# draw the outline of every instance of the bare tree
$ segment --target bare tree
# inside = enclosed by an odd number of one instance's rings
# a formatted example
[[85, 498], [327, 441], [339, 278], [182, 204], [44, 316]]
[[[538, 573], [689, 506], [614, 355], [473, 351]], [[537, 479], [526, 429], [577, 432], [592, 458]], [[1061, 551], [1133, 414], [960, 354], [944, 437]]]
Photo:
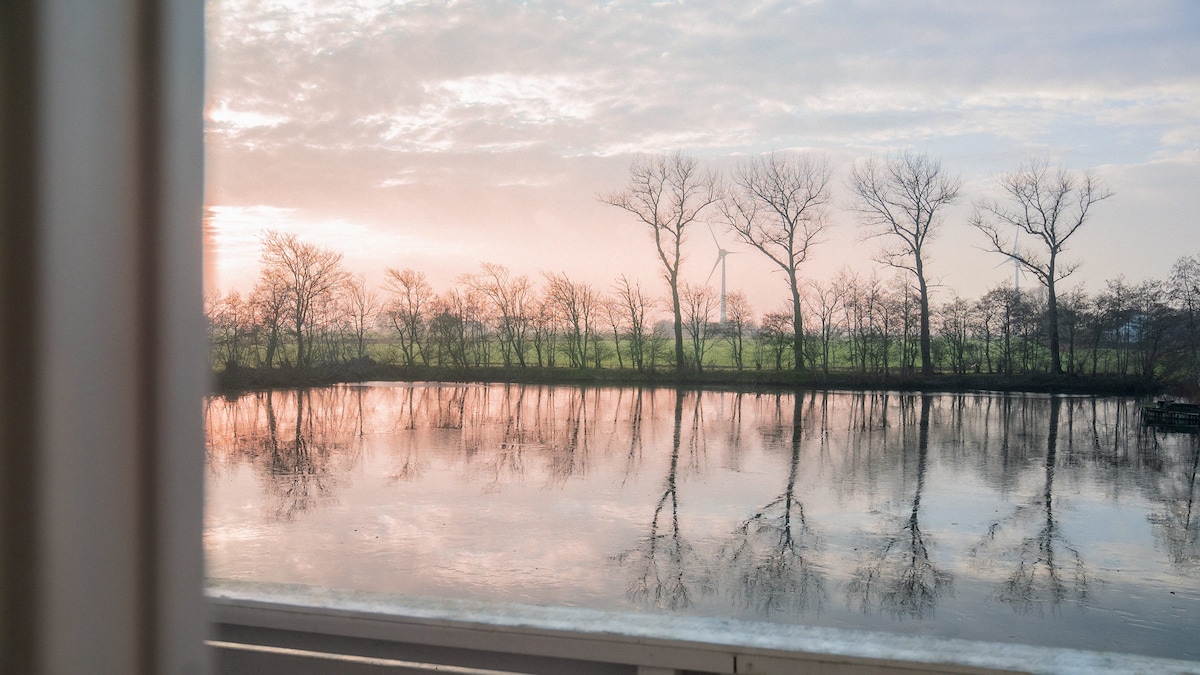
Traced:
[[848, 352], [847, 356], [851, 366], [865, 373], [866, 369], [864, 354], [865, 350], [864, 331], [862, 327], [864, 320], [863, 304], [862, 300], [863, 282], [857, 273], [844, 266], [831, 283], [833, 293], [838, 300], [837, 304], [841, 311], [840, 325], [846, 337]]
[[355, 357], [360, 361], [366, 359], [366, 335], [375, 318], [379, 308], [378, 294], [373, 290], [366, 287], [365, 279], [360, 275], [353, 277], [347, 277], [342, 289], [347, 307], [347, 314], [353, 334], [355, 349]]
[[309, 340], [309, 362], [315, 362], [322, 360], [327, 363], [347, 360], [353, 331], [351, 324], [350, 307], [344, 295], [345, 278], [330, 293], [322, 294], [314, 303], [310, 313], [312, 329]]
[[674, 320], [676, 370], [685, 369], [682, 309], [680, 299], [679, 279], [682, 256], [681, 248], [688, 229], [718, 197], [717, 180], [710, 172], [702, 171], [696, 159], [677, 151], [670, 154], [635, 158], [630, 167], [630, 179], [624, 191], [600, 195], [599, 200], [627, 211], [650, 228], [670, 291]]
[[481, 294], [470, 288], [453, 288], [434, 297], [430, 307], [430, 317], [427, 332], [426, 353], [430, 362], [442, 366], [447, 365], [458, 368], [490, 366], [493, 335], [487, 325], [486, 301]]
[[430, 362], [425, 349], [425, 344], [434, 296], [433, 290], [423, 273], [410, 269], [399, 270], [387, 267], [385, 286], [391, 296], [385, 308], [385, 315], [399, 336], [400, 346], [406, 365], [413, 366], [419, 357], [426, 365]]
[[838, 328], [835, 314], [842, 303], [841, 288], [834, 280], [828, 283], [810, 282], [809, 287], [810, 291], [806, 297], [810, 315], [816, 319], [819, 326], [818, 336], [819, 340], [819, 350], [817, 356], [820, 360], [822, 374], [828, 377], [834, 340], [838, 333]]
[[261, 257], [262, 267], [260, 282], [275, 285], [283, 293], [287, 318], [296, 341], [296, 365], [301, 366], [311, 365], [311, 348], [314, 328], [313, 313], [318, 306], [328, 301], [348, 276], [341, 266], [342, 254], [301, 241], [294, 235], [271, 231], [265, 235]]
[[977, 365], [974, 350], [977, 340], [972, 330], [972, 303], [956, 295], [941, 307], [939, 313], [941, 321], [941, 335], [946, 347], [946, 354], [953, 372], [960, 375], [966, 375], [968, 370]]
[[550, 303], [554, 313], [563, 323], [566, 330], [566, 345], [570, 364], [574, 368], [584, 368], [588, 366], [589, 345], [593, 342], [600, 316], [600, 298], [596, 291], [588, 284], [570, 280], [565, 273], [542, 273], [547, 283], [546, 299]]
[[1015, 369], [1016, 342], [1018, 337], [1020, 318], [1022, 314], [1022, 293], [1006, 282], [986, 292], [975, 304], [980, 321], [979, 330], [990, 372], [1012, 375]]
[[639, 371], [643, 371], [647, 360], [647, 353], [652, 337], [651, 332], [653, 328], [648, 322], [648, 314], [653, 305], [653, 301], [642, 290], [639, 283], [623, 275], [615, 282], [617, 297], [627, 320], [627, 334], [631, 364]]
[[773, 361], [775, 370], [780, 371], [784, 369], [784, 356], [790, 352], [791, 334], [790, 326], [791, 316], [785, 311], [766, 312], [762, 317], [759, 328], [755, 335], [755, 354], [756, 368], [762, 368], [764, 362]]
[[288, 304], [288, 294], [285, 282], [281, 274], [269, 274], [264, 268], [250, 295], [249, 300], [256, 327], [261, 333], [266, 342], [262, 351], [261, 364], [268, 368], [273, 367], [276, 357], [280, 355], [285, 336], [286, 313]]
[[736, 291], [727, 295], [727, 305], [726, 320], [720, 324], [720, 335], [728, 344], [730, 348], [730, 355], [738, 371], [744, 370], [744, 339], [747, 331], [753, 319], [753, 313], [749, 301], [743, 292]]
[[531, 338], [532, 326], [536, 311], [533, 287], [526, 276], [513, 277], [507, 268], [498, 264], [482, 263], [482, 274], [466, 275], [461, 279], [465, 285], [487, 299], [496, 311], [502, 358], [505, 366], [511, 366], [515, 363], [521, 367], [526, 367], [526, 356]]
[[556, 353], [560, 327], [552, 299], [543, 296], [535, 305], [531, 323], [531, 330], [532, 346], [538, 367], [555, 367], [556, 361]]
[[[1063, 373], [1060, 351], [1059, 324], [1056, 284], [1078, 268], [1078, 263], [1065, 263], [1058, 259], [1072, 237], [1086, 223], [1094, 204], [1111, 196], [1111, 192], [1091, 173], [1076, 173], [1061, 167], [1051, 168], [1045, 160], [1027, 160], [1016, 173], [1000, 176], [996, 179], [1006, 196], [1006, 202], [982, 201], [977, 203], [971, 224], [986, 236], [990, 249], [1014, 261], [1034, 275], [1047, 291], [1047, 314], [1052, 373]], [[1002, 230], [1029, 235], [1021, 239], [1021, 247], [1009, 241]]]
[[901, 371], [910, 372], [915, 369], [915, 363], [919, 350], [920, 300], [907, 274], [897, 274], [890, 279], [885, 302], [893, 315], [893, 322], [896, 327], [899, 340], [900, 365]]
[[1183, 350], [1185, 366], [1190, 373], [1192, 382], [1200, 385], [1200, 256], [1193, 255], [1180, 257], [1172, 268], [1168, 284], [1168, 296], [1179, 315], [1181, 336], [1179, 347]]
[[1135, 288], [1134, 298], [1136, 315], [1127, 327], [1131, 332], [1141, 376], [1148, 381], [1154, 380], [1163, 369], [1169, 349], [1168, 345], [1176, 335], [1175, 327], [1176, 319], [1175, 313], [1166, 300], [1167, 296], [1167, 285], [1159, 280], [1147, 279]]
[[876, 260], [884, 264], [910, 272], [916, 279], [920, 305], [920, 344], [923, 374], [932, 374], [929, 286], [926, 269], [928, 254], [927, 246], [940, 225], [942, 208], [959, 200], [960, 180], [947, 174], [939, 161], [923, 153], [906, 152], [882, 162], [873, 157], [855, 165], [850, 172], [849, 186], [853, 194], [852, 208], [859, 216], [869, 238], [877, 237], [886, 240]]
[[479, 299], [470, 291], [460, 292], [456, 289], [451, 289], [445, 293], [434, 297], [430, 308], [428, 330], [427, 360], [441, 366], [466, 367], [471, 364], [470, 354], [473, 349], [473, 336], [472, 323], [479, 323]]
[[889, 322], [893, 321], [888, 307], [886, 290], [883, 283], [874, 271], [866, 279], [847, 269], [843, 269], [834, 281], [836, 293], [841, 299], [839, 305], [842, 312], [842, 323], [848, 339], [849, 361], [860, 373], [879, 372], [886, 368], [891, 339]]
[[213, 352], [213, 366], [219, 365], [225, 369], [235, 369], [243, 365], [250, 346], [250, 337], [255, 328], [253, 320], [253, 310], [249, 301], [243, 299], [239, 293], [235, 291], [226, 295], [210, 299], [206, 298], [206, 314], [209, 320], [210, 342]]
[[622, 335], [628, 331], [628, 317], [621, 302], [617, 298], [610, 296], [600, 296], [600, 307], [603, 315], [607, 320], [607, 324], [611, 328], [614, 348], [618, 362], [617, 367], [622, 370], [625, 368], [624, 359], [624, 353], [622, 349]]
[[740, 236], [742, 241], [754, 247], [784, 272], [791, 296], [792, 312], [794, 369], [802, 370], [804, 333], [799, 266], [807, 260], [810, 248], [821, 241], [821, 233], [829, 226], [825, 208], [830, 199], [829, 184], [831, 172], [827, 159], [809, 154], [787, 153], [772, 153], [740, 163], [735, 170], [733, 179], [734, 189], [720, 203], [721, 216], [726, 225]]
[[719, 306], [719, 299], [709, 286], [685, 283], [680, 292], [683, 309], [684, 328], [691, 340], [692, 352], [697, 373], [703, 371], [703, 360], [711, 344], [710, 329], [713, 325], [713, 316]]

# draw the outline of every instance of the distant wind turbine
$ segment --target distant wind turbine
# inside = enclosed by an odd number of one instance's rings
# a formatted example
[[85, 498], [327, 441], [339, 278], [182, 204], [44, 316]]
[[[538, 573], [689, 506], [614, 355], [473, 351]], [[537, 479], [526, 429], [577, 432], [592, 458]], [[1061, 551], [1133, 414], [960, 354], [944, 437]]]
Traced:
[[[1019, 260], [1015, 257], [1019, 250], [1018, 246], [1020, 229], [1015, 234], [1010, 259], [1014, 267], [1014, 289], [1019, 296], [1020, 290], [1020, 279], [1025, 276], [1025, 272]], [[1002, 262], [995, 267], [998, 267], [1006, 263]]]
[[[1020, 291], [1020, 278], [1024, 275], [1024, 271], [1019, 260], [1014, 257], [1013, 259], [1014, 267], [1014, 287], [1017, 294], [1019, 295]], [[1013, 256], [1017, 255], [1019, 250], [1018, 248], [1019, 236], [1020, 230], [1017, 230], [1014, 237], [1013, 248]]]
[[713, 267], [705, 283], [708, 284], [719, 265], [721, 269], [720, 312], [720, 323], [724, 324], [726, 320], [726, 256], [737, 253], [722, 248], [710, 226], [709, 230], [717, 249], [717, 257]]

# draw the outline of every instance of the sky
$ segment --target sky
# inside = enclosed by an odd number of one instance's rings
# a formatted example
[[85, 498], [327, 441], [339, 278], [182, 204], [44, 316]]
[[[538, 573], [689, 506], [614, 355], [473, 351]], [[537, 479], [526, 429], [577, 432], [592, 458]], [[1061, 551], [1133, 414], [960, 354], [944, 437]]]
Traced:
[[[273, 228], [343, 253], [346, 267], [377, 285], [388, 267], [423, 270], [439, 292], [488, 261], [538, 280], [542, 272], [561, 272], [605, 290], [623, 273], [658, 295], [666, 292], [647, 227], [596, 197], [623, 188], [636, 155], [680, 150], [719, 172], [748, 157], [775, 150], [824, 154], [834, 168], [829, 234], [801, 270], [809, 278], [826, 281], [845, 267], [869, 275], [880, 242], [867, 239], [850, 211], [846, 176], [856, 161], [908, 151], [928, 153], [962, 181], [961, 202], [946, 211], [928, 262], [940, 302], [956, 293], [971, 299], [1015, 275], [1012, 266], [983, 248], [983, 237], [968, 225], [975, 200], [999, 196], [996, 178], [1032, 158], [1097, 175], [1114, 194], [1098, 206], [1065, 255], [1083, 264], [1066, 282], [1094, 292], [1120, 274], [1132, 282], [1165, 277], [1178, 256], [1200, 254], [1200, 7], [1194, 0], [965, 2], [959, 1], [648, 2], [209, 0], [206, 126], [206, 286], [210, 292], [248, 291], [256, 278], [262, 233]], [[767, 260], [714, 223], [715, 240], [737, 254], [727, 257], [728, 288], [745, 291], [757, 313], [780, 309], [787, 300], [786, 282]], [[704, 283], [717, 259], [717, 243], [701, 223], [686, 241], [682, 278]]]

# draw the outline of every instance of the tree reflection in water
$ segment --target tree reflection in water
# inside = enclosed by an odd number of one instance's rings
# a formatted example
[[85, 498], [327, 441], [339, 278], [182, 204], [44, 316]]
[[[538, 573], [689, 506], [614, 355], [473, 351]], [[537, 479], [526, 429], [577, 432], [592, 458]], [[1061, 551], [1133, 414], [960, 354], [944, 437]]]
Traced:
[[556, 434], [551, 449], [549, 478], [554, 485], [562, 486], [573, 476], [586, 472], [593, 432], [592, 422], [589, 416], [587, 392], [588, 388], [581, 387], [567, 391], [567, 406], [562, 420], [564, 427], [562, 434]]
[[[359, 584], [383, 592], [520, 598], [539, 603], [665, 611], [988, 637], [990, 626], [1003, 625], [1014, 640], [1086, 634], [1132, 651], [1168, 630], [1175, 636], [1195, 633], [1195, 576], [1200, 573], [1200, 441], [1196, 436], [1141, 428], [1134, 399], [972, 394], [923, 396], [893, 392], [740, 393], [673, 389], [398, 383], [250, 393], [206, 402], [210, 493], [205, 550], [219, 575], [318, 585]], [[1190, 638], [1173, 637], [1181, 654], [1195, 654]], [[1123, 620], [1129, 616], [1172, 616], [1171, 622]], [[1096, 610], [1059, 613], [1063, 604]]]
[[[402, 445], [398, 452], [394, 469], [388, 472], [386, 480], [390, 483], [414, 481], [419, 478], [422, 467], [418, 450], [419, 444], [411, 443]], [[411, 434], [418, 429], [417, 387], [409, 387], [401, 388], [401, 399], [393, 433]], [[429, 395], [430, 388], [422, 388], [420, 413], [423, 415], [426, 409], [426, 400]]]
[[[623, 487], [636, 473], [637, 466], [642, 456], [643, 401], [644, 390], [640, 387], [635, 390], [633, 401], [629, 410], [629, 440], [622, 480]], [[613, 438], [619, 437], [619, 414], [624, 406], [617, 406], [613, 427]]]
[[518, 483], [525, 480], [525, 447], [540, 436], [540, 420], [535, 418], [533, 432], [529, 431], [523, 421], [523, 414], [526, 388], [517, 386], [515, 398], [511, 385], [504, 385], [501, 401], [500, 417], [504, 422], [503, 431], [498, 447], [492, 447], [482, 454], [483, 470], [491, 478], [484, 488], [485, 492], [498, 492], [504, 483]]
[[[934, 565], [930, 557], [928, 542], [920, 527], [919, 516], [927, 466], [932, 395], [921, 395], [918, 428], [916, 486], [908, 515], [900, 521], [899, 527], [883, 537], [881, 545], [861, 561], [846, 587], [848, 599], [865, 613], [877, 610], [886, 611], [894, 615], [920, 618], [933, 612], [940, 597], [953, 590], [953, 575]], [[906, 425], [912, 415], [903, 415]]]
[[[1057, 455], [1060, 413], [1063, 399], [1053, 395], [1049, 401], [1049, 414], [1044, 484], [1041, 493], [1028, 504], [1019, 506], [1012, 515], [991, 525], [984, 540], [968, 553], [972, 557], [1010, 563], [1012, 568], [997, 590], [997, 597], [1021, 614], [1043, 614], [1048, 606], [1054, 611], [1065, 600], [1081, 601], [1087, 598], [1090, 581], [1088, 570], [1077, 548], [1066, 539], [1056, 519], [1054, 511], [1053, 485]], [[991, 553], [996, 547], [1001, 549], [999, 553]]]
[[[684, 390], [676, 390], [671, 454], [662, 494], [658, 500], [651, 520], [649, 534], [641, 540], [635, 548], [615, 556], [615, 561], [621, 566], [630, 565], [635, 572], [626, 594], [636, 604], [671, 610], [682, 610], [693, 606], [693, 587], [705, 592], [710, 592], [708, 580], [699, 572], [702, 568], [691, 546], [683, 539], [680, 528], [677, 482], [682, 435]], [[699, 397], [695, 395], [695, 405], [699, 407]]]
[[337, 449], [326, 444], [313, 443], [314, 417], [312, 413], [311, 394], [303, 389], [296, 389], [294, 434], [288, 439], [282, 439], [273, 401], [275, 391], [267, 391], [265, 402], [268, 432], [264, 440], [269, 464], [267, 490], [273, 501], [271, 515], [274, 520], [292, 521], [302, 514], [319, 506], [335, 501], [334, 490], [337, 482], [329, 468], [330, 451]]
[[1182, 572], [1194, 573], [1200, 570], [1200, 517], [1197, 513], [1200, 507], [1197, 503], [1197, 478], [1200, 467], [1200, 434], [1191, 431], [1188, 445], [1190, 450], [1188, 461], [1182, 464], [1178, 470], [1166, 474], [1161, 480], [1160, 494], [1161, 510], [1149, 518], [1154, 527], [1156, 535], [1164, 544], [1171, 563]]
[[784, 492], [737, 526], [730, 541], [723, 546], [718, 555], [717, 568], [723, 569], [735, 579], [734, 593], [743, 605], [764, 616], [780, 612], [798, 613], [811, 608], [819, 611], [827, 596], [824, 571], [812, 558], [819, 548], [819, 539], [806, 519], [803, 504], [796, 489], [802, 443], [803, 395], [798, 393], [793, 396], [794, 405], [790, 443], [791, 457], [788, 477]]

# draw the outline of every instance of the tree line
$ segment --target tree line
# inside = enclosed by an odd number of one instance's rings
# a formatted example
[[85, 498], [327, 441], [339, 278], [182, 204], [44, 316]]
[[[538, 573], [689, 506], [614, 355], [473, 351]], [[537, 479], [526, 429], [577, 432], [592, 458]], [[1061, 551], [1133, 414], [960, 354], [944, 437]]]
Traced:
[[[446, 290], [437, 293], [419, 270], [387, 269], [384, 288], [372, 289], [342, 268], [340, 254], [273, 231], [265, 236], [261, 279], [247, 296], [234, 292], [208, 299], [206, 305], [215, 368], [283, 368], [381, 360], [405, 366], [627, 368], [640, 371], [675, 368], [670, 326], [653, 320], [661, 304], [635, 281], [623, 276], [605, 290], [570, 278], [566, 273], [545, 273], [539, 281], [487, 262]], [[1200, 255], [1179, 258], [1166, 279], [1131, 283], [1119, 276], [1094, 295], [1075, 288], [1058, 299], [1064, 371], [1082, 375], [1116, 374], [1179, 379], [1195, 375], [1200, 334]], [[845, 269], [831, 281], [808, 281], [798, 290], [805, 335], [803, 358], [813, 371], [825, 375], [837, 371], [887, 375], [915, 371], [922, 360], [920, 291], [902, 275], [859, 274]], [[975, 300], [954, 296], [931, 309], [931, 358], [938, 372], [1015, 374], [1052, 371], [1045, 291], [1017, 288], [1006, 280]], [[709, 368], [788, 370], [795, 366], [793, 316], [789, 307], [756, 315], [742, 292], [728, 293], [726, 321], [718, 321], [719, 297], [709, 286], [683, 282], [680, 292], [686, 363], [698, 370]]]
[[[295, 367], [381, 361], [406, 366], [550, 368], [702, 371], [715, 368], [878, 374], [991, 373], [1114, 374], [1195, 382], [1200, 370], [1200, 256], [1180, 257], [1166, 278], [1133, 284], [1118, 276], [1096, 293], [1060, 286], [1079, 264], [1062, 255], [1097, 203], [1112, 195], [1094, 176], [1029, 160], [1017, 172], [996, 177], [1002, 201], [977, 200], [969, 221], [989, 248], [1038, 282], [1032, 290], [1005, 281], [974, 300], [953, 295], [941, 304], [932, 302], [927, 247], [942, 225], [942, 210], [960, 198], [960, 182], [926, 154], [907, 153], [855, 162], [846, 181], [852, 209], [865, 235], [881, 243], [874, 257], [881, 267], [868, 275], [845, 270], [829, 282], [805, 278], [802, 269], [829, 226], [832, 171], [826, 158], [806, 153], [773, 153], [741, 161], [727, 177], [702, 168], [694, 158], [676, 153], [635, 158], [626, 187], [598, 198], [635, 216], [651, 233], [669, 295], [658, 299], [636, 280], [621, 276], [604, 289], [569, 278], [568, 273], [546, 272], [534, 279], [489, 262], [458, 278], [452, 288], [436, 291], [419, 270], [388, 268], [381, 289], [345, 271], [341, 254], [276, 231], [264, 235], [259, 280], [246, 296], [233, 292], [206, 300], [215, 369]], [[744, 295], [681, 281], [685, 235], [702, 225], [722, 227], [785, 273], [787, 304], [756, 315]], [[670, 324], [655, 320], [669, 308]]]

